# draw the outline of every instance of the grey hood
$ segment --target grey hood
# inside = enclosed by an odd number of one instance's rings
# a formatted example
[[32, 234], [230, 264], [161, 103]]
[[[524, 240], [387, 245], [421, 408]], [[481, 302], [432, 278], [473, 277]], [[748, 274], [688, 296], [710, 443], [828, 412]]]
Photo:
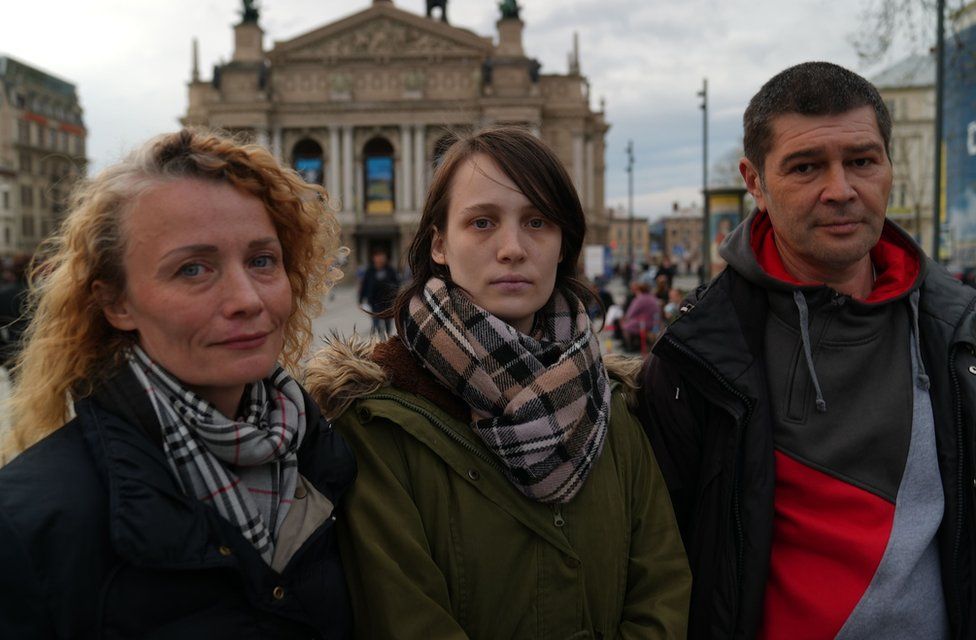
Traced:
[[[904, 231], [889, 221], [885, 221], [881, 238], [873, 250], [871, 257], [876, 269], [875, 287], [868, 299], [863, 301], [840, 295], [823, 284], [802, 284], [790, 282], [777, 253], [773, 265], [768, 243], [772, 242], [772, 228], [766, 212], [756, 209], [729, 235], [720, 247], [720, 254], [730, 267], [746, 279], [772, 293], [776, 292], [792, 298], [807, 367], [815, 390], [816, 411], [823, 413], [827, 408], [813, 359], [810, 331], [811, 306], [815, 309], [831, 300], [856, 307], [867, 308], [888, 304], [907, 299], [910, 307], [912, 335], [917, 344], [919, 340], [918, 321], [919, 288], [925, 276], [926, 262], [920, 248]], [[767, 246], [767, 267], [782, 270], [782, 277], [771, 275], [757, 257], [757, 247]], [[928, 378], [920, 362], [915, 384], [927, 390], [929, 385]]]

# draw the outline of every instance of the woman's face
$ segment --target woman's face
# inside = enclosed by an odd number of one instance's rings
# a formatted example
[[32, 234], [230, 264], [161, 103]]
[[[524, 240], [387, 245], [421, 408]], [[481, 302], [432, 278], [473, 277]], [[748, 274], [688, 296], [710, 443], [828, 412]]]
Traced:
[[465, 290], [477, 305], [524, 333], [531, 330], [535, 313], [545, 305], [554, 290], [557, 269], [561, 256], [562, 232], [558, 226], [544, 217], [489, 156], [478, 154], [459, 165], [452, 181], [445, 229], [436, 231], [431, 251], [433, 262], [448, 267], [452, 281]]
[[260, 200], [223, 183], [191, 179], [180, 179], [158, 185], [138, 198], [122, 222], [126, 247], [123, 262], [127, 285], [116, 301], [105, 308], [106, 319], [117, 329], [137, 332], [139, 345], [153, 359], [201, 397], [215, 405], [224, 414], [233, 418], [245, 385], [268, 375], [283, 348], [283, 331], [292, 309], [292, 292], [283, 266], [282, 248], [268, 212]]

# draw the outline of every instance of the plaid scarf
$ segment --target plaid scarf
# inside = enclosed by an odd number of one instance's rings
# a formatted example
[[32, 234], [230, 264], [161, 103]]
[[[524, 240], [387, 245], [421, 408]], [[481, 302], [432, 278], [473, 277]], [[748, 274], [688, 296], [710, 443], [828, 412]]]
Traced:
[[401, 320], [404, 344], [440, 382], [463, 399], [472, 409], [472, 428], [503, 464], [509, 479], [527, 498], [546, 503], [566, 503], [578, 492], [601, 451], [606, 436], [610, 399], [610, 387], [596, 338], [583, 305], [572, 293], [556, 291], [537, 316], [532, 335], [523, 334], [473, 303], [460, 288], [433, 277], [410, 303]]
[[213, 506], [221, 516], [236, 525], [246, 539], [251, 542], [267, 563], [271, 563], [278, 530], [290, 507], [297, 483], [297, 452], [306, 429], [304, 397], [298, 384], [277, 364], [269, 377], [249, 385], [249, 396], [239, 420], [228, 419], [207, 401], [201, 399], [149, 358], [139, 346], [133, 346], [128, 355], [129, 364], [148, 395], [161, 426], [165, 455], [185, 493]]

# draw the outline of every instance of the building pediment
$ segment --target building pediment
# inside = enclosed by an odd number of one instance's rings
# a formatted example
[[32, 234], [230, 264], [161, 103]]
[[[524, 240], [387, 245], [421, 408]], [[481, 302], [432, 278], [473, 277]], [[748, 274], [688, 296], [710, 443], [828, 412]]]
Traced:
[[390, 5], [375, 5], [368, 9], [290, 40], [276, 42], [269, 56], [274, 63], [298, 62], [305, 61], [406, 58], [453, 57], [483, 57], [491, 54], [492, 46], [491, 39], [482, 37], [469, 31], [407, 12]]

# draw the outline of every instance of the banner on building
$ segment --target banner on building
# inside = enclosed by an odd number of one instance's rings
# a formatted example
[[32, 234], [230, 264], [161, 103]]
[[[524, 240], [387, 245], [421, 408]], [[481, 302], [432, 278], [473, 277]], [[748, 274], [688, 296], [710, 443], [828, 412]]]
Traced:
[[366, 158], [366, 214], [392, 214], [394, 210], [394, 196], [393, 179], [394, 169], [393, 158], [389, 156], [375, 156]]
[[955, 266], [962, 268], [976, 266], [976, 24], [960, 32], [957, 36], [946, 40], [944, 111], [944, 133], [945, 137], [943, 210], [949, 234], [949, 248], [952, 255], [941, 255]]

